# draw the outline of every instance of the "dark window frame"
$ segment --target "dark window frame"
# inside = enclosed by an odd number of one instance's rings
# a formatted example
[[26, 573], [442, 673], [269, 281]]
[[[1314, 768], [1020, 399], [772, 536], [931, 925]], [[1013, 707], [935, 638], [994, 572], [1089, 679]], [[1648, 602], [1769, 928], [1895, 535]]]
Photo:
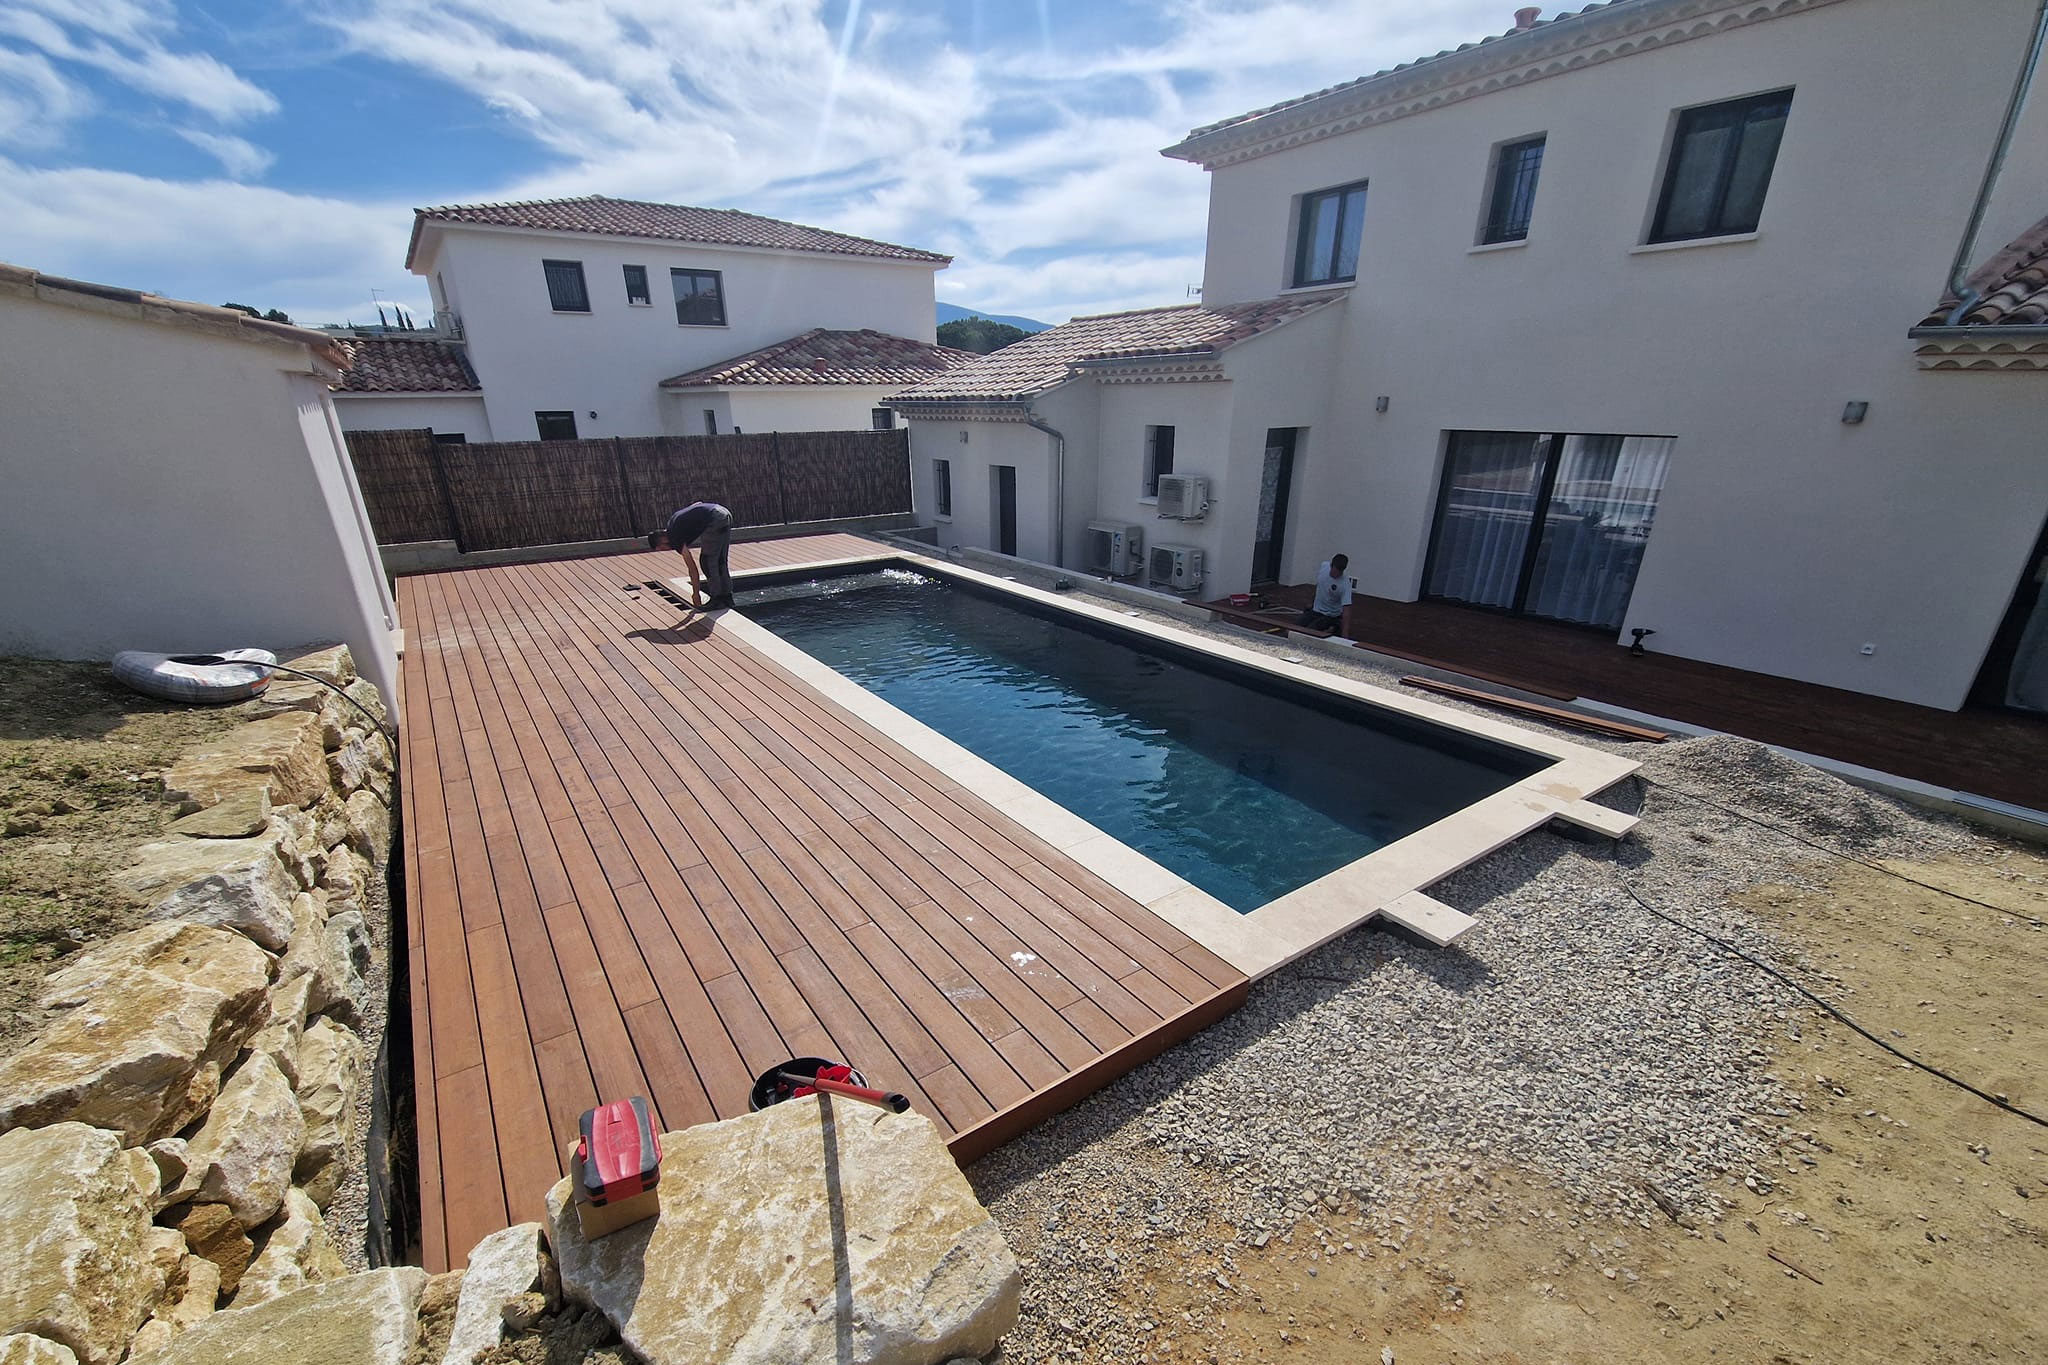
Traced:
[[1141, 498], [1156, 499], [1159, 476], [1174, 473], [1174, 457], [1176, 440], [1175, 427], [1169, 424], [1147, 424]]
[[[536, 410], [534, 414], [536, 422], [537, 441], [571, 441], [579, 439], [573, 410]], [[558, 429], [555, 435], [547, 435], [550, 424], [556, 425]], [[559, 434], [559, 426], [565, 422], [567, 427], [567, 435]]]
[[704, 434], [708, 436], [715, 436], [719, 435], [717, 420], [717, 411], [711, 407], [702, 410], [704, 429]]
[[[688, 296], [676, 294], [675, 301], [678, 326], [727, 326], [721, 271], [673, 267], [669, 270], [673, 294], [678, 283], [687, 277], [693, 281], [708, 277], [713, 283], [713, 289], [707, 294], [695, 286]], [[716, 319], [688, 318], [684, 316], [686, 302], [711, 298], [716, 305]]]
[[1494, 245], [1527, 240], [1547, 144], [1547, 133], [1502, 142], [1495, 150], [1485, 216], [1479, 245]]
[[626, 264], [622, 266], [627, 299], [629, 306], [651, 306], [651, 287], [645, 265]]
[[892, 431], [896, 429], [896, 415], [893, 409], [886, 407], [875, 407], [870, 410], [871, 429], [879, 431]]
[[[1362, 225], [1369, 180], [1360, 180], [1343, 185], [1304, 194], [1300, 197], [1291, 287], [1298, 288], [1355, 282], [1357, 245], [1353, 247], [1353, 270], [1347, 274], [1339, 269], [1348, 235], [1362, 242]], [[1331, 260], [1310, 265], [1318, 205], [1332, 199], [1337, 203], [1337, 215], [1330, 242]], [[1349, 198], [1354, 192], [1360, 196], [1356, 224], [1351, 223], [1345, 214]], [[1318, 273], [1318, 269], [1325, 266], [1328, 273]]]
[[[543, 259], [542, 263], [551, 306], [557, 313], [591, 313], [590, 298], [582, 262], [578, 260]], [[568, 272], [573, 272], [574, 290], [573, 295], [565, 288], [570, 278]]]
[[934, 516], [952, 517], [952, 499], [950, 458], [933, 458], [934, 484]]
[[[1754, 218], [1729, 219], [1728, 195], [1752, 124], [1757, 113], [1782, 108], [1781, 123], [1787, 126], [1795, 89], [1788, 88], [1690, 107], [1677, 112], [1647, 244], [1689, 241], [1750, 234], [1758, 230], [1769, 187], [1782, 146], [1783, 126], [1779, 130], [1779, 144], [1772, 149], [1770, 164], [1764, 168], [1757, 191]], [[1673, 232], [1668, 219], [1684, 165], [1689, 139], [1712, 119], [1732, 117], [1735, 135], [1719, 155], [1719, 163], [1715, 168], [1709, 224], [1701, 231]]]

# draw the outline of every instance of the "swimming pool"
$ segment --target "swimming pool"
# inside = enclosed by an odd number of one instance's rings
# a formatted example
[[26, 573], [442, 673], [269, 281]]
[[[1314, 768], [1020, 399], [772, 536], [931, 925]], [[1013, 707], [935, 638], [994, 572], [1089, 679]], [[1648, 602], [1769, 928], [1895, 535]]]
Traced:
[[1305, 686], [970, 585], [899, 570], [769, 588], [741, 595], [745, 616], [1241, 913], [1249, 912], [1545, 769], [1552, 759]]

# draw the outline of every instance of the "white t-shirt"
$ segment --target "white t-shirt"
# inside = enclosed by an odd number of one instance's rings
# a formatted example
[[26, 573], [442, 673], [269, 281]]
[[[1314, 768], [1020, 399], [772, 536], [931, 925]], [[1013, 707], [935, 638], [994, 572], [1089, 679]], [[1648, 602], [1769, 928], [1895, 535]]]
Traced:
[[1319, 566], [1312, 610], [1320, 615], [1335, 617], [1352, 602], [1352, 589], [1348, 578], [1332, 575], [1330, 561], [1324, 561]]

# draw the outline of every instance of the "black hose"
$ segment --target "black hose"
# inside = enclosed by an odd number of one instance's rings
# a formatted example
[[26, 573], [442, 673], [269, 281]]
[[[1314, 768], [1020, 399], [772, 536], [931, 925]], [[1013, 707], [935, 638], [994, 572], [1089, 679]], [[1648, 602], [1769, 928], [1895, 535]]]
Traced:
[[370, 722], [371, 728], [391, 745], [395, 757], [397, 728], [395, 724], [380, 720], [344, 688], [323, 676], [287, 665], [247, 660], [216, 658], [200, 664], [188, 656], [181, 660], [189, 666], [210, 667], [247, 667], [285, 673], [319, 683], [327, 687], [355, 707]]

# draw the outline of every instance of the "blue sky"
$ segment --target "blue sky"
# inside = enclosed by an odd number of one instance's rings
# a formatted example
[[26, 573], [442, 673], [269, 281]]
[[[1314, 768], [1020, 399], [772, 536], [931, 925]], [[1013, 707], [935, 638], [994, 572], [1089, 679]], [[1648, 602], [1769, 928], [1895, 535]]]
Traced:
[[423, 308], [425, 288], [401, 264], [414, 206], [598, 193], [747, 210], [950, 253], [957, 261], [937, 279], [941, 299], [1045, 319], [1183, 301], [1200, 278], [1208, 178], [1199, 168], [1157, 154], [1192, 128], [1509, 27], [1512, 0], [718, 0], [0, 0], [0, 261], [185, 298], [283, 308], [302, 323], [371, 319], [378, 296]]

